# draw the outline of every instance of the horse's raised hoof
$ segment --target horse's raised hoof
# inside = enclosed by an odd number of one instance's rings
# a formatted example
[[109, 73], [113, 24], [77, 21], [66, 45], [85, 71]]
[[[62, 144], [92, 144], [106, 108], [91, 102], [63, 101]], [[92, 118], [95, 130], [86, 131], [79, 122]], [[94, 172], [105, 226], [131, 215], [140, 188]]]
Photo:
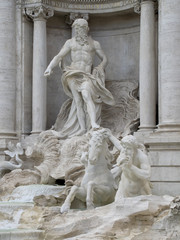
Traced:
[[64, 213], [69, 211], [70, 210], [70, 206], [66, 204], [64, 204], [61, 206], [60, 213]]

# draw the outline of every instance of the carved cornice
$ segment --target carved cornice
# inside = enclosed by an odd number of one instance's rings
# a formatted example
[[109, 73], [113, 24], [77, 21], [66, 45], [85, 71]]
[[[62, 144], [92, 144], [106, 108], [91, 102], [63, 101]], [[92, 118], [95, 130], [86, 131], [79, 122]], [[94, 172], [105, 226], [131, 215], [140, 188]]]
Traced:
[[46, 20], [54, 15], [54, 13], [53, 9], [52, 9], [48, 7], [46, 7], [42, 5], [38, 6], [32, 7], [26, 7], [24, 10], [25, 14], [29, 17], [34, 20], [41, 19]]
[[93, 13], [114, 12], [129, 9], [134, 7], [139, 1], [140, 0], [22, 0], [21, 5], [22, 3], [25, 7], [28, 6], [36, 6], [41, 5], [48, 6], [57, 11], [62, 12], [77, 12], [82, 13], [84, 12]]

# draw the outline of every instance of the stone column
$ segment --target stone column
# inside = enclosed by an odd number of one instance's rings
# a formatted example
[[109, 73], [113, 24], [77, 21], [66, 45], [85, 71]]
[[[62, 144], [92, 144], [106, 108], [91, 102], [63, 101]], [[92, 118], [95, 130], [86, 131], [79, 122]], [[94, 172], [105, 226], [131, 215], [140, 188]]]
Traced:
[[46, 104], [47, 86], [47, 80], [44, 76], [44, 72], [47, 66], [47, 57], [46, 34], [46, 21], [48, 18], [53, 16], [53, 10], [45, 7], [41, 5], [41, 6], [36, 7], [32, 8], [26, 8], [26, 14], [33, 19], [34, 23], [33, 42], [33, 75], [32, 110], [32, 133], [37, 134], [38, 134], [46, 129], [46, 108], [47, 102]]
[[159, 0], [159, 116], [160, 120], [159, 125], [159, 129], [164, 131], [168, 130], [176, 131], [180, 131], [180, 0]]
[[[0, 61], [0, 139], [2, 135], [4, 140], [5, 137], [10, 137], [15, 136], [15, 120], [16, 98], [16, 35], [15, 14], [16, 8], [14, 0], [10, 0], [8, 1], [0, 1], [0, 18], [1, 22], [0, 27], [0, 56], [1, 54]], [[0, 145], [1, 148], [1, 142]]]
[[155, 9], [153, 0], [141, 0], [141, 9], [140, 32], [140, 77], [139, 75], [140, 81], [140, 131], [150, 131], [154, 129], [156, 124], [156, 85], [156, 81], [155, 52]]

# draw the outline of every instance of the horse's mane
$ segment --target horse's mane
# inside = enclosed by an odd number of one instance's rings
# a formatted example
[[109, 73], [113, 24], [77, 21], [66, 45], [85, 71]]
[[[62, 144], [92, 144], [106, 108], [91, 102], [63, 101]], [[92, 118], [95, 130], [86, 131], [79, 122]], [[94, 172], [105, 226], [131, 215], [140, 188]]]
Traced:
[[[103, 141], [104, 139], [108, 139], [108, 136], [107, 129], [103, 129], [105, 128], [98, 130], [97, 131], [93, 131], [92, 136], [90, 140], [90, 143], [95, 145], [95, 147], [99, 147], [103, 145]], [[108, 163], [109, 167], [110, 167], [112, 163], [111, 163], [113, 160], [113, 156], [108, 147], [108, 143], [107, 146], [105, 155], [105, 157]]]
[[104, 138], [108, 137], [107, 136], [106, 130], [104, 129], [99, 129], [101, 130], [93, 131], [92, 136], [90, 140], [92, 142], [94, 142], [92, 143], [96, 145], [94, 146], [100, 146], [103, 142]]

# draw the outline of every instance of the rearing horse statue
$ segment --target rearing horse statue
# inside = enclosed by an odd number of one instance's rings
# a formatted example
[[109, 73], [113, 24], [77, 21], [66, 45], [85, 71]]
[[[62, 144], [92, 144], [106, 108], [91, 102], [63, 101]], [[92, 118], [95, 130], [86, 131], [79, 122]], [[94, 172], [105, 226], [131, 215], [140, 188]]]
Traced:
[[110, 139], [114, 143], [112, 134], [110, 134], [110, 130], [101, 128], [92, 132], [92, 136], [89, 142], [89, 149], [87, 153], [83, 153], [81, 158], [85, 166], [85, 174], [82, 180], [80, 187], [76, 186], [72, 187], [64, 203], [61, 208], [61, 213], [68, 212], [70, 208], [71, 204], [75, 197], [86, 203], [87, 209], [91, 209], [95, 207], [100, 206], [108, 204], [114, 201], [114, 199], [117, 187], [115, 181], [111, 172], [109, 168], [111, 156], [110, 152], [108, 148], [107, 139]]

